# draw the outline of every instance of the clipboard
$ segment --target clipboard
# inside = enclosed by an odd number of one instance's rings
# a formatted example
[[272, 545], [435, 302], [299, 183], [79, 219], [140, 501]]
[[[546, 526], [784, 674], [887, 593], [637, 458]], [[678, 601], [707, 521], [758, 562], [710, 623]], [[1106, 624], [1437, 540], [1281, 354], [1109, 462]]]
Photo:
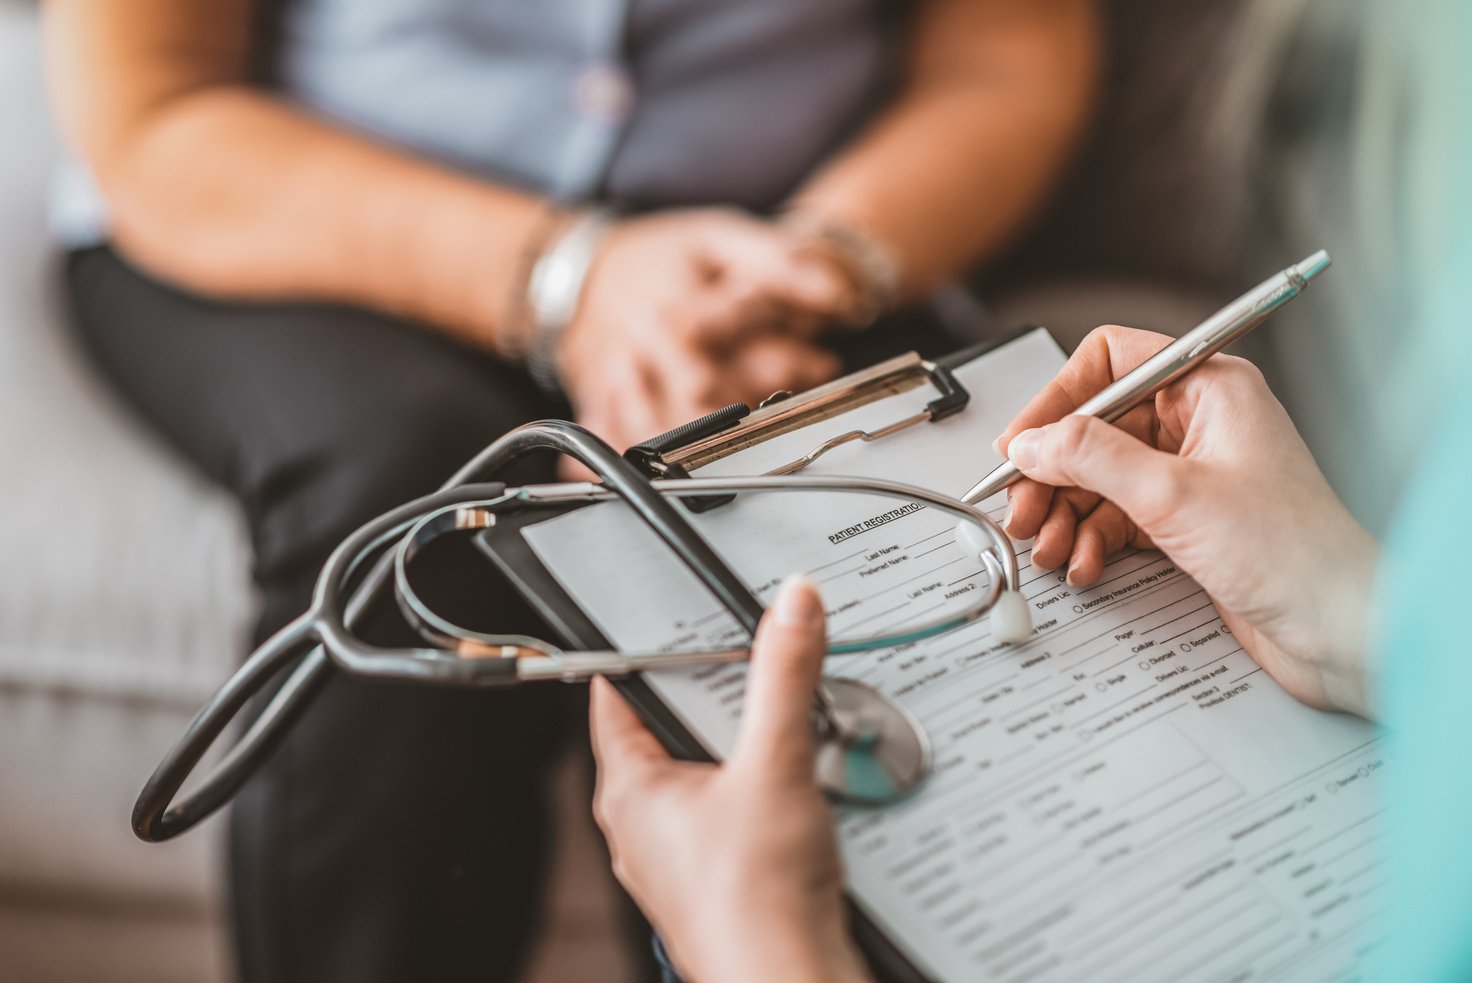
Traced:
[[[730, 406], [631, 448], [625, 456], [652, 477], [678, 478], [716, 460], [776, 436], [813, 427], [817, 437], [810, 452], [773, 470], [773, 474], [793, 474], [834, 448], [855, 442], [872, 442], [964, 411], [970, 396], [951, 371], [1037, 329], [1028, 325], [929, 362], [912, 352], [892, 358], [802, 394], [778, 393], [753, 410], [741, 404]], [[596, 649], [613, 647], [593, 621], [581, 610], [531, 548], [522, 530], [585, 506], [557, 507], [517, 511], [475, 537], [476, 546], [499, 569], [567, 647]], [[611, 680], [667, 750], [679, 759], [710, 762], [714, 760], [674, 712], [642, 678], [636, 675]], [[909, 982], [929, 980], [849, 895], [846, 899], [851, 932], [873, 971], [881, 980]], [[863, 405], [929, 384], [937, 394], [922, 410], [874, 430], [823, 434], [821, 423]], [[697, 512], [718, 507], [727, 499], [712, 496], [685, 500]]]

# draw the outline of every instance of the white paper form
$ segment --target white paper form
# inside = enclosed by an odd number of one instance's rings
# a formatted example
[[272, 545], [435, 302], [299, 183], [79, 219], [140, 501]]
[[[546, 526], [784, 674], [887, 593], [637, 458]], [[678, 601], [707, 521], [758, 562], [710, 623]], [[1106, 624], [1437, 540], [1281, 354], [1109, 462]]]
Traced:
[[[922, 970], [943, 980], [1139, 980], [1334, 979], [1350, 974], [1376, 938], [1382, 878], [1376, 847], [1376, 773], [1385, 759], [1375, 729], [1353, 718], [1316, 712], [1293, 701], [1243, 652], [1201, 589], [1157, 552], [1128, 551], [1114, 558], [1096, 587], [1075, 591], [1057, 574], [1021, 568], [1036, 631], [1026, 644], [1005, 646], [991, 640], [986, 620], [944, 636], [874, 653], [830, 658], [827, 672], [862, 679], [904, 703], [922, 719], [936, 747], [935, 773], [917, 795], [891, 808], [838, 810], [838, 825], [850, 886], [858, 902]], [[951, 520], [885, 500], [761, 495], [692, 518], [705, 536], [763, 598], [789, 573], [803, 570], [821, 583], [833, 626], [888, 629], [923, 617], [936, 597], [977, 584], [981, 568], [951, 546]], [[743, 634], [648, 531], [616, 506], [597, 506], [528, 529], [528, 541], [545, 564], [612, 642], [627, 648], [718, 645]], [[864, 446], [847, 445], [821, 458], [809, 471], [898, 479], [958, 495], [997, 462], [989, 442], [1062, 364], [1062, 354], [1041, 330], [956, 371], [974, 398], [965, 413]], [[739, 712], [743, 666], [647, 674], [653, 688], [717, 757], [731, 744]], [[700, 474], [755, 474], [798, 456], [816, 443], [813, 432], [799, 430], [717, 462]], [[818, 427], [839, 430], [882, 425], [915, 410], [931, 396], [925, 388], [876, 402]], [[985, 504], [999, 516], [1003, 497]]]

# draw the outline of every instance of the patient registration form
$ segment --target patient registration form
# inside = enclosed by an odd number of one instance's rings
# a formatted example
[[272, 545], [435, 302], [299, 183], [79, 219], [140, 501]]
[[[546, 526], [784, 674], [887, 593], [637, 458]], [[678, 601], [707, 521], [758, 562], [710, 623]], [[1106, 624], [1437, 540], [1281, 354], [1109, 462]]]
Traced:
[[[1131, 550], [1114, 557], [1097, 585], [1083, 591], [1020, 560], [1035, 633], [1023, 645], [996, 644], [985, 621], [927, 641], [861, 655], [830, 657], [826, 672], [861, 679], [902, 701], [923, 721], [935, 745], [935, 773], [916, 795], [894, 807], [837, 811], [851, 894], [922, 971], [942, 980], [1329, 980], [1350, 976], [1376, 942], [1384, 876], [1377, 849], [1377, 773], [1386, 760], [1377, 732], [1361, 720], [1311, 710], [1290, 698], [1245, 653], [1202, 590], [1159, 553]], [[952, 522], [910, 502], [758, 495], [695, 517], [703, 534], [764, 599], [787, 574], [802, 570], [820, 583], [836, 634], [872, 634], [918, 620], [953, 593], [985, 583], [979, 564], [952, 545]], [[613, 504], [580, 511], [527, 529], [530, 546], [612, 642], [626, 648], [715, 646], [743, 634], [650, 534]], [[862, 447], [849, 445], [824, 456], [811, 471], [888, 478], [959, 494], [996, 463], [989, 442], [1063, 362], [1050, 336], [1038, 330], [956, 371], [974, 397], [964, 414]], [[740, 710], [744, 666], [649, 674], [649, 683], [717, 758], [731, 744]], [[702, 469], [702, 475], [759, 473], [811, 449], [818, 426], [774, 439]], [[924, 390], [888, 397], [826, 423], [834, 431], [883, 425], [921, 406], [930, 394]], [[983, 505], [998, 517], [1002, 496]]]

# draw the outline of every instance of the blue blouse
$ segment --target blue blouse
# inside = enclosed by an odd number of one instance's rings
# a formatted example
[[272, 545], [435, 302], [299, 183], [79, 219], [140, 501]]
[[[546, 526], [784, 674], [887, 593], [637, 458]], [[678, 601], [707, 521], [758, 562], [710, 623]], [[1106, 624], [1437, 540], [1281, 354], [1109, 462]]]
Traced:
[[1390, 730], [1392, 765], [1385, 773], [1389, 940], [1381, 956], [1379, 978], [1400, 981], [1472, 981], [1472, 628], [1468, 593], [1472, 588], [1472, 385], [1468, 387], [1444, 423], [1398, 512], [1382, 574], [1381, 598], [1385, 621], [1379, 670], [1383, 714]]
[[[639, 209], [720, 203], [764, 211], [777, 205], [881, 103], [890, 86], [906, 4], [888, 0], [276, 0], [262, 32], [266, 83], [302, 109], [352, 130], [480, 176], [567, 201], [603, 201]], [[52, 198], [52, 225], [64, 245], [85, 246], [106, 238], [106, 203], [80, 161], [63, 165]]]

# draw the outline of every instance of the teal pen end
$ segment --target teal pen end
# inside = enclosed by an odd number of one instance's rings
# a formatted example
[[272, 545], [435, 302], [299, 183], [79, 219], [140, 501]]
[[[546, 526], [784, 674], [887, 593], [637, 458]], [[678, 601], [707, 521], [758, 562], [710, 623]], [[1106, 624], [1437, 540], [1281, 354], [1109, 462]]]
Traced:
[[1296, 273], [1306, 281], [1310, 281], [1332, 265], [1332, 259], [1326, 250], [1321, 249], [1299, 263], [1293, 268]]

